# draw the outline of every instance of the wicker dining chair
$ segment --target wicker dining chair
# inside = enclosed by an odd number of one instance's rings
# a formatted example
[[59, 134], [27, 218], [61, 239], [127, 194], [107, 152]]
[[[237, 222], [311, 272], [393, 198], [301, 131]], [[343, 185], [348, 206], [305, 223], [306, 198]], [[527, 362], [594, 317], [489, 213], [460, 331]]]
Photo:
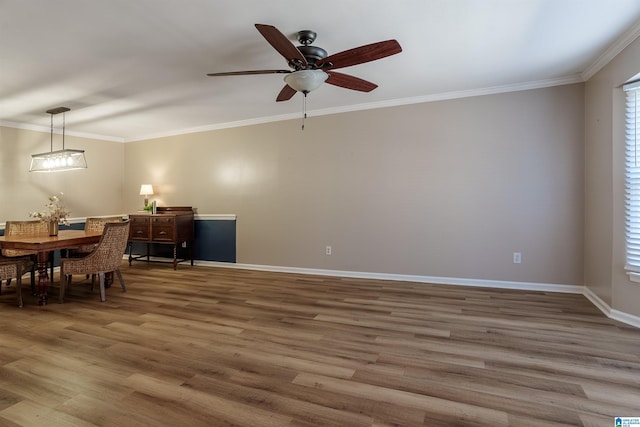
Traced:
[[30, 271], [31, 273], [31, 279], [32, 287], [35, 287], [34, 276], [34, 262], [29, 256], [15, 257], [9, 258], [0, 256], [0, 287], [3, 280], [7, 280], [16, 279], [16, 292], [18, 300], [18, 307], [23, 307], [22, 288], [22, 283], [21, 279], [23, 274]]
[[128, 220], [119, 222], [106, 223], [100, 240], [95, 249], [89, 254], [81, 258], [62, 258], [60, 270], [60, 285], [59, 302], [63, 304], [65, 294], [71, 285], [73, 275], [92, 275], [92, 285], [96, 274], [99, 278], [100, 296], [102, 302], [106, 301], [105, 288], [105, 274], [111, 272], [115, 272], [121, 285], [123, 292], [126, 292], [126, 287], [120, 271], [120, 267], [128, 240], [130, 224]]
[[[49, 234], [48, 223], [40, 220], [30, 220], [26, 221], [6, 221], [4, 236], [29, 236], [45, 234]], [[20, 257], [29, 256], [34, 261], [33, 266], [34, 272], [37, 259], [37, 253], [32, 251], [15, 249], [2, 249], [1, 255], [5, 257]], [[53, 252], [51, 252], [49, 260], [50, 279], [53, 279], [53, 274], [54, 270], [53, 263]], [[32, 293], [35, 293], [35, 283], [32, 279]], [[11, 279], [8, 278], [7, 285], [9, 285]]]
[[[99, 232], [102, 233], [104, 229], [105, 223], [120, 222], [124, 221], [122, 216], [111, 216], [109, 217], [87, 217], [85, 223], [84, 230], [87, 231]], [[75, 248], [69, 249], [66, 256], [69, 257], [78, 257], [87, 255], [91, 252], [96, 248], [97, 244], [93, 244], [91, 245], [85, 245]]]

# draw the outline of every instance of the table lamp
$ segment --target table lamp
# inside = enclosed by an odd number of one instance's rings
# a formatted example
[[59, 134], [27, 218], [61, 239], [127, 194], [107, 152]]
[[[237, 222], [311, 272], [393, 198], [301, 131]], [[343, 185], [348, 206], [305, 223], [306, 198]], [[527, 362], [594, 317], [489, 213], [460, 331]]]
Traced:
[[140, 190], [140, 195], [144, 195], [144, 207], [148, 206], [148, 201], [149, 203], [148, 197], [149, 195], [153, 195], [154, 194], [152, 185], [150, 184], [142, 184]]

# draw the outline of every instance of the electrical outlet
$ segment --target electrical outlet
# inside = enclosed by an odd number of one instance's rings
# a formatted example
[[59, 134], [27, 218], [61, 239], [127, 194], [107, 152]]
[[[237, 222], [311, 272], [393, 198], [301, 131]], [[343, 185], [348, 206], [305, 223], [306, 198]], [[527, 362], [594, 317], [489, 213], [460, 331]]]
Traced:
[[522, 256], [521, 252], [514, 252], [513, 255], [513, 263], [516, 264], [520, 264], [522, 261]]
[[332, 253], [332, 247], [330, 246], [326, 246], [325, 250], [325, 254], [327, 255], [331, 255]]
[[187, 242], [182, 242], [182, 248], [186, 248], [187, 246]]

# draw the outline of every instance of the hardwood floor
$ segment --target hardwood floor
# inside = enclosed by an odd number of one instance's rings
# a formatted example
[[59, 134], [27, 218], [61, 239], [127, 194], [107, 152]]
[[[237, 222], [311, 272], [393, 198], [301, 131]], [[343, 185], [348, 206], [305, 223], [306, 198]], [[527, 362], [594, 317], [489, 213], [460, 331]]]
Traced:
[[117, 284], [107, 291], [107, 301], [100, 304], [98, 290], [91, 295], [86, 284], [75, 283], [65, 304], [58, 305], [54, 296], [47, 307], [36, 307], [36, 299], [27, 294], [23, 310], [16, 307], [15, 288], [4, 289], [0, 301], [0, 426], [374, 426], [614, 426], [614, 416], [640, 416], [640, 330], [606, 318], [581, 295], [489, 289], [299, 275], [179, 265], [177, 271], [163, 264], [123, 263], [122, 270], [129, 291], [123, 294]]

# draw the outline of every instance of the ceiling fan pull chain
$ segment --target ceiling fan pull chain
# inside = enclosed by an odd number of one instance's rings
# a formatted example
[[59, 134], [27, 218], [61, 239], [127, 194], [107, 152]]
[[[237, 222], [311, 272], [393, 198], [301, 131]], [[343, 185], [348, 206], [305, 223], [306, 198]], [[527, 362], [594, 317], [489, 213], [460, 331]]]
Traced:
[[307, 98], [307, 93], [305, 92], [303, 92], [304, 97], [303, 98], [303, 117], [301, 130], [304, 131], [305, 125], [305, 121], [307, 117], [307, 108], [306, 104]]

